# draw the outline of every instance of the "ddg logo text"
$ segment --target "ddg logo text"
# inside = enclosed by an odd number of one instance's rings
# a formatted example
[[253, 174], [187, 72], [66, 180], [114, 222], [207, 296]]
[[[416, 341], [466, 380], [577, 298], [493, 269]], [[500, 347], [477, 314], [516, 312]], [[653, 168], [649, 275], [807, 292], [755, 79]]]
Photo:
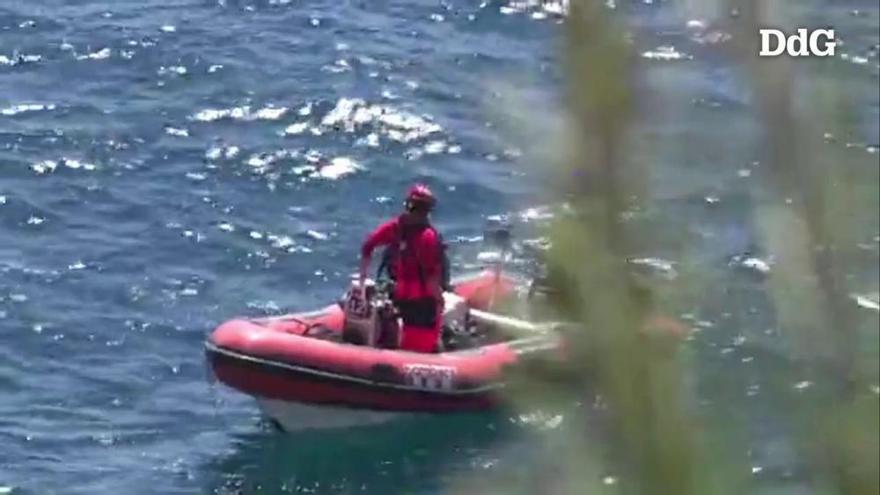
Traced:
[[809, 30], [805, 28], [798, 28], [794, 34], [787, 35], [780, 29], [759, 29], [761, 41], [760, 57], [774, 57], [786, 53], [793, 57], [801, 57], [814, 56], [819, 57], [834, 56], [836, 45], [834, 29], [823, 29]]

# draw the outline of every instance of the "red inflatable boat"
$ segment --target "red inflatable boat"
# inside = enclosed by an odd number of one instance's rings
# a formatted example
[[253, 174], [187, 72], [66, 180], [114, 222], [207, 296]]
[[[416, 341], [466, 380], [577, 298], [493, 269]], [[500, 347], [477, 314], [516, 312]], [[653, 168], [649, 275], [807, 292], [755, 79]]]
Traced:
[[[315, 312], [254, 320], [237, 319], [222, 324], [211, 335], [206, 343], [207, 358], [217, 379], [228, 386], [255, 397], [268, 415], [287, 428], [292, 420], [286, 410], [298, 404], [328, 406], [375, 411], [442, 412], [487, 409], [499, 404], [498, 388], [503, 387], [508, 373], [529, 355], [554, 352], [558, 342], [551, 332], [509, 332], [483, 320], [480, 325], [472, 324], [468, 344], [459, 344], [458, 349], [432, 354], [427, 354], [350, 344], [343, 340], [344, 312], [338, 303]], [[514, 280], [485, 272], [456, 280], [454, 292], [470, 311], [486, 309], [491, 300], [511, 296], [514, 292]]]

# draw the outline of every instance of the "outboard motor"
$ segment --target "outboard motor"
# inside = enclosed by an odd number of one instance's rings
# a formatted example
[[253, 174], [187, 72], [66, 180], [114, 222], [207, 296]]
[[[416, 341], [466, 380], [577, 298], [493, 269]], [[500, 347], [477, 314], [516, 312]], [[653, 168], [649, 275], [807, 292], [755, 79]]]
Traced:
[[470, 346], [473, 335], [473, 327], [469, 315], [469, 308], [466, 299], [453, 292], [444, 292], [443, 325], [441, 335], [442, 351], [447, 351], [456, 350]]
[[348, 343], [372, 347], [395, 348], [399, 346], [400, 333], [398, 320], [395, 308], [387, 291], [380, 288], [371, 280], [365, 280], [366, 289], [362, 298], [358, 280], [353, 280], [350, 289], [346, 294], [341, 304], [344, 312], [343, 341]]
[[494, 218], [487, 222], [484, 234], [484, 242], [489, 245], [496, 248], [502, 253], [506, 253], [511, 249], [512, 243], [511, 225], [508, 221]]

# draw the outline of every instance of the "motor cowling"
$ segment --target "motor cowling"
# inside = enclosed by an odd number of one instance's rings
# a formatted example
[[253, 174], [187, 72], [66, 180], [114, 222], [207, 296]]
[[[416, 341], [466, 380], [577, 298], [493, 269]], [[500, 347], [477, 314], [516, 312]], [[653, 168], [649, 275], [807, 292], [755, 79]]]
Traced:
[[345, 295], [342, 302], [344, 316], [343, 333], [343, 340], [348, 343], [372, 347], [395, 348], [399, 346], [399, 325], [395, 308], [388, 293], [379, 289], [372, 280], [365, 281], [365, 290], [361, 290], [359, 282], [355, 280]]
[[443, 297], [444, 304], [442, 317], [444, 325], [466, 328], [468, 321], [468, 305], [466, 300], [462, 297], [452, 292], [444, 292]]

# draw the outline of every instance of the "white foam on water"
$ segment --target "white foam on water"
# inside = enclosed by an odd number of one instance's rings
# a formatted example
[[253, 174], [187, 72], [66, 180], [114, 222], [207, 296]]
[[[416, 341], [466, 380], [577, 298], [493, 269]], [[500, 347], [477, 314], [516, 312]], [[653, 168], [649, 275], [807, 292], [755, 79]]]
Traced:
[[59, 163], [67, 168], [77, 170], [81, 169], [85, 170], [90, 171], [97, 169], [96, 165], [89, 163], [85, 163], [75, 159], [62, 158]]
[[254, 115], [254, 119], [265, 120], [277, 120], [284, 116], [289, 109], [282, 107], [267, 106], [258, 110]]
[[38, 62], [43, 59], [41, 55], [15, 54], [11, 58], [4, 55], [0, 55], [0, 65], [4, 65], [13, 66], [21, 64]]
[[281, 249], [285, 249], [294, 245], [295, 243], [291, 237], [284, 235], [268, 235], [267, 239], [273, 247]]
[[169, 126], [165, 128], [166, 134], [177, 137], [189, 137], [189, 132], [187, 129], [171, 127]]
[[851, 294], [850, 297], [855, 301], [857, 305], [863, 308], [875, 311], [880, 311], [880, 294], [876, 293], [872, 293], [868, 294]]
[[38, 174], [44, 174], [54, 172], [58, 165], [57, 161], [51, 160], [45, 160], [31, 165], [32, 170], [33, 170]]
[[[568, 14], [569, 8], [569, 0], [560, 0], [556, 1], [550, 0], [542, 3], [543, 10], [549, 14], [560, 16], [564, 16]], [[610, 1], [606, 2], [606, 6], [612, 9], [616, 7], [613, 1]]]
[[[549, 250], [552, 245], [549, 239], [542, 237], [534, 239], [526, 239], [522, 241], [523, 245], [536, 250], [541, 251], [545, 251]], [[476, 239], [483, 239], [480, 237]]]
[[239, 155], [241, 150], [238, 146], [224, 146], [220, 145], [209, 148], [205, 153], [205, 158], [211, 161], [215, 160], [224, 159], [229, 160], [233, 159]]
[[338, 59], [331, 65], [325, 65], [322, 69], [328, 72], [335, 73], [340, 73], [350, 71], [351, 67], [349, 63], [344, 59]]
[[646, 257], [642, 258], [638, 258], [630, 259], [629, 262], [635, 265], [645, 266], [668, 279], [673, 279], [677, 278], [678, 274], [674, 267], [674, 262], [660, 258], [652, 257]]
[[288, 126], [284, 130], [284, 135], [297, 135], [302, 133], [309, 128], [309, 122], [298, 122]]
[[405, 143], [424, 138], [443, 131], [442, 127], [431, 120], [430, 116], [411, 113], [386, 104], [371, 104], [359, 98], [340, 98], [337, 102], [336, 106], [322, 117], [320, 124], [323, 128], [342, 131], [351, 133], [367, 126], [372, 126], [378, 135], [394, 141]]
[[[567, 15], [569, 8], [569, 0], [515, 0], [509, 2], [505, 5], [499, 6], [499, 12], [504, 15], [524, 14], [529, 13], [532, 18], [538, 20], [546, 19], [548, 15], [559, 16], [563, 16]], [[482, 3], [480, 8], [485, 8]]]
[[179, 293], [180, 295], [185, 296], [195, 296], [199, 294], [198, 289], [190, 287], [189, 287], [182, 289]]
[[254, 168], [258, 172], [265, 172], [269, 167], [282, 160], [295, 158], [299, 157], [299, 151], [295, 150], [281, 149], [273, 152], [261, 152], [253, 154], [245, 161], [246, 164]]
[[748, 268], [758, 272], [766, 274], [770, 272], [771, 268], [770, 263], [762, 259], [755, 257], [748, 257], [740, 263], [744, 268]]
[[686, 28], [696, 30], [701, 30], [706, 29], [707, 25], [706, 21], [701, 19], [691, 19], [686, 22]]
[[313, 164], [317, 164], [321, 161], [323, 156], [321, 152], [313, 149], [309, 149], [306, 153], [304, 157], [306, 161]]
[[693, 58], [691, 55], [678, 51], [674, 46], [659, 46], [654, 50], [646, 51], [641, 54], [643, 58], [655, 60], [667, 61], [680, 60], [689, 60]]
[[277, 107], [272, 105], [268, 105], [255, 111], [247, 104], [242, 106], [227, 108], [210, 108], [201, 110], [190, 116], [188, 119], [203, 122], [212, 122], [225, 119], [245, 121], [266, 120], [277, 120], [284, 116], [289, 109], [285, 107]]
[[80, 55], [76, 56], [77, 60], [101, 60], [109, 58], [112, 54], [112, 50], [106, 47], [102, 49], [95, 52], [89, 53], [85, 55]]
[[497, 251], [484, 251], [477, 254], [477, 260], [484, 263], [495, 263], [501, 260], [501, 253]]
[[9, 116], [14, 116], [19, 114], [31, 112], [48, 111], [54, 110], [57, 106], [54, 104], [26, 103], [11, 106], [6, 108], [0, 109], [0, 115]]
[[379, 139], [379, 135], [376, 133], [371, 133], [366, 136], [358, 140], [357, 144], [365, 145], [369, 147], [378, 147], [380, 143]]
[[814, 384], [810, 381], [806, 380], [797, 383], [793, 385], [793, 388], [800, 391], [805, 390], [812, 386]]
[[205, 109], [198, 112], [190, 117], [193, 120], [204, 122], [211, 122], [227, 118], [234, 119], [241, 119], [250, 114], [250, 106], [243, 106], [224, 109]]
[[703, 45], [711, 45], [725, 42], [731, 39], [731, 34], [718, 30], [708, 30], [708, 31], [697, 28], [693, 28], [696, 32], [691, 37], [692, 40], [697, 43]]
[[332, 159], [330, 163], [319, 168], [318, 174], [321, 178], [333, 180], [349, 175], [363, 169], [363, 167], [349, 157], [337, 157]]
[[539, 206], [528, 208], [519, 213], [520, 219], [525, 222], [536, 221], [551, 220], [555, 216], [550, 206]]
[[299, 166], [295, 166], [291, 168], [291, 172], [297, 175], [310, 175], [316, 172], [318, 168], [313, 165], [301, 165]]
[[437, 154], [441, 153], [447, 149], [447, 144], [443, 141], [432, 141], [426, 144], [423, 151], [427, 154]]
[[564, 416], [560, 414], [552, 414], [541, 411], [534, 411], [536, 412], [525, 413], [509, 418], [510, 422], [515, 424], [531, 426], [541, 430], [550, 430], [558, 428], [564, 421]]
[[866, 65], [870, 60], [866, 57], [858, 55], [852, 55], [848, 53], [841, 53], [840, 57], [842, 60], [846, 60], [854, 64], [859, 65]]
[[188, 69], [184, 66], [180, 65], [176, 65], [174, 66], [161, 66], [157, 72], [159, 76], [172, 74], [173, 75], [185, 75], [188, 73]]

